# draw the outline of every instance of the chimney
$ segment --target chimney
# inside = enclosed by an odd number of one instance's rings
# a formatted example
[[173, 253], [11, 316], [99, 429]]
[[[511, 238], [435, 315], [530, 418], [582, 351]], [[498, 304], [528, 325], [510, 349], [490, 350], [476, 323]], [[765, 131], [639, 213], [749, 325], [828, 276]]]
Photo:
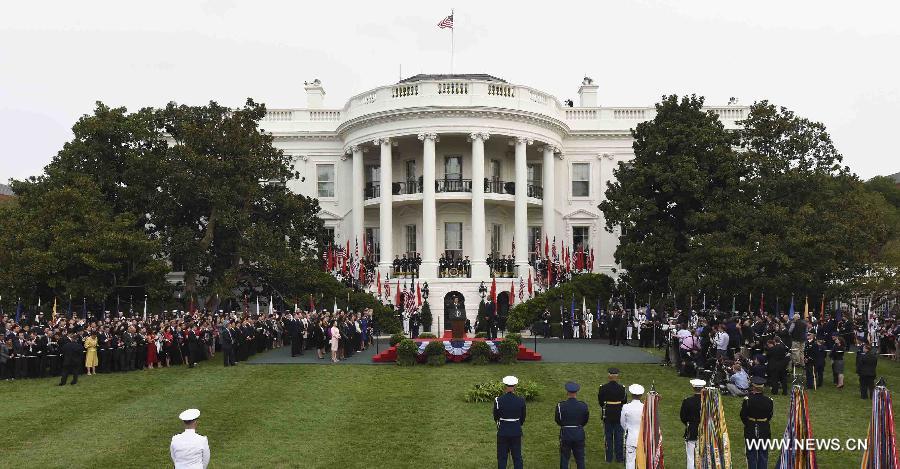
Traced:
[[597, 95], [598, 85], [593, 84], [593, 79], [589, 77], [584, 77], [582, 84], [579, 89], [579, 107], [597, 107], [598, 105]]
[[307, 108], [314, 109], [323, 108], [325, 92], [319, 79], [315, 79], [311, 82], [304, 82], [307, 95]]

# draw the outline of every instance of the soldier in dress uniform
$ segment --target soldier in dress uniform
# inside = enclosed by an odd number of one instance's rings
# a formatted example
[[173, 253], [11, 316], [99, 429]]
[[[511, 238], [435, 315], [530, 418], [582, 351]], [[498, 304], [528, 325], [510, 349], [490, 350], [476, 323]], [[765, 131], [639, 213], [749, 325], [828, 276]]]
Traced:
[[470, 268], [471, 264], [469, 259], [466, 255], [465, 258], [462, 262], [463, 274], [464, 277], [471, 277], [471, 272]]
[[173, 436], [171, 440], [170, 449], [170, 453], [175, 469], [204, 469], [208, 466], [210, 459], [210, 451], [207, 437], [196, 433], [197, 424], [200, 414], [199, 409], [187, 409], [179, 415], [179, 419], [183, 421], [185, 430], [181, 433]]
[[505, 387], [505, 392], [502, 396], [495, 398], [495, 403], [493, 407], [493, 417], [497, 426], [497, 455], [498, 469], [505, 469], [507, 465], [508, 453], [512, 455], [514, 469], [523, 469], [521, 449], [522, 427], [526, 417], [526, 404], [524, 399], [514, 394], [515, 388], [519, 380], [514, 376], [506, 376], [501, 380]]
[[570, 456], [574, 453], [577, 469], [585, 469], [585, 436], [584, 427], [587, 423], [589, 418], [589, 409], [586, 403], [577, 399], [577, 393], [580, 389], [580, 384], [573, 382], [566, 382], [565, 387], [567, 394], [567, 399], [558, 403], [556, 407], [555, 420], [560, 429], [560, 469], [568, 469]]
[[746, 453], [748, 469], [767, 469], [768, 457], [768, 450], [759, 445], [754, 449], [749, 449], [751, 441], [761, 441], [771, 438], [770, 423], [773, 413], [773, 400], [762, 393], [766, 382], [765, 378], [756, 376], [751, 381], [752, 385], [750, 395], [744, 399], [740, 412], [740, 416], [744, 426], [744, 435], [747, 448]]
[[641, 399], [644, 393], [644, 387], [638, 384], [633, 384], [629, 386], [628, 390], [632, 395], [632, 401], [623, 406], [620, 421], [625, 431], [626, 469], [635, 469], [636, 461], [636, 453], [644, 404]]
[[693, 389], [694, 393], [690, 396], [684, 399], [681, 406], [680, 415], [681, 420], [685, 427], [684, 433], [687, 469], [694, 469], [695, 465], [694, 455], [698, 437], [698, 426], [700, 421], [701, 409], [701, 391], [706, 384], [705, 380], [693, 379], [689, 381]]
[[621, 422], [621, 412], [627, 396], [625, 388], [618, 382], [620, 372], [618, 368], [613, 367], [608, 369], [608, 382], [600, 387], [598, 393], [598, 399], [602, 412], [605, 440], [605, 447], [606, 463], [612, 462], [614, 457], [616, 462], [624, 462], [624, 455], [623, 444], [624, 432]]

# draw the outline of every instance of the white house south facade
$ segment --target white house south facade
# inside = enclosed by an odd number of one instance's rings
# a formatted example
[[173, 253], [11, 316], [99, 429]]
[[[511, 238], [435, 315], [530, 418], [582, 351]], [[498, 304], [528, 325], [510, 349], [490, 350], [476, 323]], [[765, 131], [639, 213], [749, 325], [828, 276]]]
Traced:
[[[324, 89], [318, 80], [306, 84], [307, 102], [306, 108], [270, 109], [260, 126], [275, 137], [275, 145], [293, 158], [295, 169], [306, 178], [289, 183], [292, 191], [320, 199], [321, 215], [338, 245], [368, 244], [382, 278], [396, 278], [394, 259], [420, 256], [418, 279], [429, 284], [431, 305], [437, 327], [442, 327], [444, 298], [463, 296], [470, 319], [475, 317], [480, 296], [478, 289], [482, 282], [489, 285], [498, 260], [506, 257], [503, 280], [498, 279], [498, 290], [506, 290], [533, 271], [529, 264], [547, 240], [595, 254], [590, 270], [614, 276], [616, 235], [605, 231], [603, 213], [597, 208], [619, 162], [633, 159], [631, 131], [639, 122], [654, 118], [654, 107], [607, 107], [597, 104], [597, 85], [586, 77], [579, 89], [579, 102], [565, 104], [545, 92], [486, 75], [419, 75], [356, 95], [339, 108], [324, 108]], [[711, 108], [728, 128], [747, 116], [747, 107], [732, 105]], [[454, 260], [468, 260], [464, 270]]]

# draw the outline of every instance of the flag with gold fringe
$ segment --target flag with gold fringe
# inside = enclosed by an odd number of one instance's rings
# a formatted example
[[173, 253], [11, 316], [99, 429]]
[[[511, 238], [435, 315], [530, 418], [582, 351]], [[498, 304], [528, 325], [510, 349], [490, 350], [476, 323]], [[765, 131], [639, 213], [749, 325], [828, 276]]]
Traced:
[[659, 403], [660, 397], [653, 387], [646, 397], [643, 410], [635, 462], [638, 469], [661, 469], [665, 467], [664, 463], [663, 452], [661, 427], [659, 419]]
[[813, 436], [809, 415], [807, 392], [800, 385], [794, 385], [792, 389], [790, 403], [788, 411], [787, 422], [783, 437], [785, 444], [782, 448], [780, 456], [776, 465], [776, 469], [818, 469], [815, 447], [799, 448], [797, 442], [811, 440]]
[[707, 387], [701, 391], [701, 416], [698, 428], [698, 436], [695, 459], [696, 469], [732, 469], [732, 463], [730, 449], [730, 442], [720, 393], [715, 387]]
[[868, 432], [866, 449], [861, 462], [861, 469], [897, 469], [900, 465], [898, 465], [898, 454], [896, 444], [891, 392], [887, 389], [883, 379], [875, 386], [872, 402], [872, 414]]

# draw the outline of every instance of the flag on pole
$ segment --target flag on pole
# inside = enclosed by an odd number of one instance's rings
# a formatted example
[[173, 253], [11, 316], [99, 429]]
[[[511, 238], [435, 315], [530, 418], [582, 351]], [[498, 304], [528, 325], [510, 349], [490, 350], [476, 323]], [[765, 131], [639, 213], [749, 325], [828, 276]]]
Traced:
[[529, 268], [528, 282], [527, 289], [529, 297], [529, 298], [533, 297], [534, 290], [533, 289], [533, 283], [531, 271]]
[[575, 321], [575, 307], [574, 294], [571, 299], [570, 308], [570, 321], [571, 327], [574, 327]]
[[765, 292], [761, 293], [760, 302], [760, 307], [759, 309], [760, 315], [764, 315], [764, 293]]
[[[811, 440], [813, 437], [809, 414], [807, 395], [800, 385], [794, 385], [792, 389], [786, 427], [783, 436], [784, 441], [790, 442]], [[814, 445], [806, 448], [797, 448], [796, 445], [789, 444], [782, 447], [775, 469], [818, 469]]]
[[312, 293], [310, 293], [309, 296], [309, 310], [310, 312], [315, 311], [315, 304]]
[[144, 305], [143, 316], [143, 320], [146, 321], [147, 320], [148, 306], [148, 298], [146, 294], [145, 296]]
[[[520, 276], [519, 278], [518, 297], [519, 302], [523, 301], [526, 290], [524, 279]], [[529, 270], [529, 279], [530, 277], [530, 268]]]
[[720, 400], [721, 396], [717, 388], [708, 387], [701, 390], [701, 418], [698, 427], [698, 438], [696, 448], [695, 464], [698, 469], [731, 469], [732, 465], [730, 447], [730, 443], [723, 406]]
[[21, 302], [21, 299], [18, 299], [17, 302], [16, 314], [15, 319], [16, 317], [16, 323], [19, 324], [21, 323], [21, 318], [23, 306]]
[[334, 297], [333, 300], [334, 301], [333, 306], [333, 311], [335, 314], [338, 310], [338, 306], [336, 301], [336, 297]]
[[[583, 320], [586, 316], [587, 311], [586, 302], [586, 297], [583, 296], [582, 313], [582, 318]], [[590, 327], [589, 325], [586, 327]]]
[[492, 282], [490, 292], [490, 297], [493, 304], [496, 305], [496, 304], [497, 298], [497, 293], [496, 278], [492, 276]]
[[509, 293], [509, 305], [511, 308], [514, 303], [515, 295], [515, 281], [511, 279], [511, 285]]
[[258, 295], [257, 295], [255, 300], [256, 304], [256, 315], [258, 316], [260, 313], [260, 307]]
[[892, 394], [885, 386], [884, 381], [879, 381], [874, 390], [872, 402], [872, 412], [867, 437], [867, 442], [860, 468], [865, 469], [881, 469], [886, 468], [895, 469], [899, 467], [894, 421], [892, 405]]
[[[87, 309], [86, 298], [83, 298], [82, 317], [82, 318], [86, 320], [87, 318]], [[146, 294], [145, 296], [145, 313], [146, 311]]]
[[438, 27], [442, 29], [453, 29], [454, 24], [453, 15], [452, 13], [446, 17], [438, 23]]
[[789, 319], [793, 319], [795, 313], [794, 304], [794, 299], [792, 294], [791, 299], [791, 303], [790, 303], [788, 315], [789, 315]]
[[57, 314], [57, 299], [58, 298], [54, 297], [54, 301], [52, 311], [52, 321], [56, 322], [55, 321]]
[[268, 309], [269, 314], [273, 314], [274, 313], [273, 302], [273, 298], [270, 294], [269, 301]]
[[636, 456], [635, 467], [641, 469], [664, 469], [664, 464], [661, 427], [659, 417], [659, 405], [660, 395], [652, 388], [645, 400], [640, 426], [640, 430], [636, 452]]
[[416, 288], [417, 306], [421, 307], [423, 302], [420, 285], [417, 281]]
[[545, 255], [543, 256], [549, 260], [550, 253], [549, 248], [549, 238], [545, 236], [544, 254]]
[[396, 292], [396, 300], [394, 304], [398, 307], [402, 306], [401, 290], [401, 286], [398, 278]]
[[808, 296], [807, 294], [805, 298], [804, 313], [804, 318], [805, 320], [809, 320], [809, 301]]
[[380, 270], [376, 272], [376, 282], [377, 294], [377, 298], [380, 298], [382, 295], [382, 285], [381, 281]]

